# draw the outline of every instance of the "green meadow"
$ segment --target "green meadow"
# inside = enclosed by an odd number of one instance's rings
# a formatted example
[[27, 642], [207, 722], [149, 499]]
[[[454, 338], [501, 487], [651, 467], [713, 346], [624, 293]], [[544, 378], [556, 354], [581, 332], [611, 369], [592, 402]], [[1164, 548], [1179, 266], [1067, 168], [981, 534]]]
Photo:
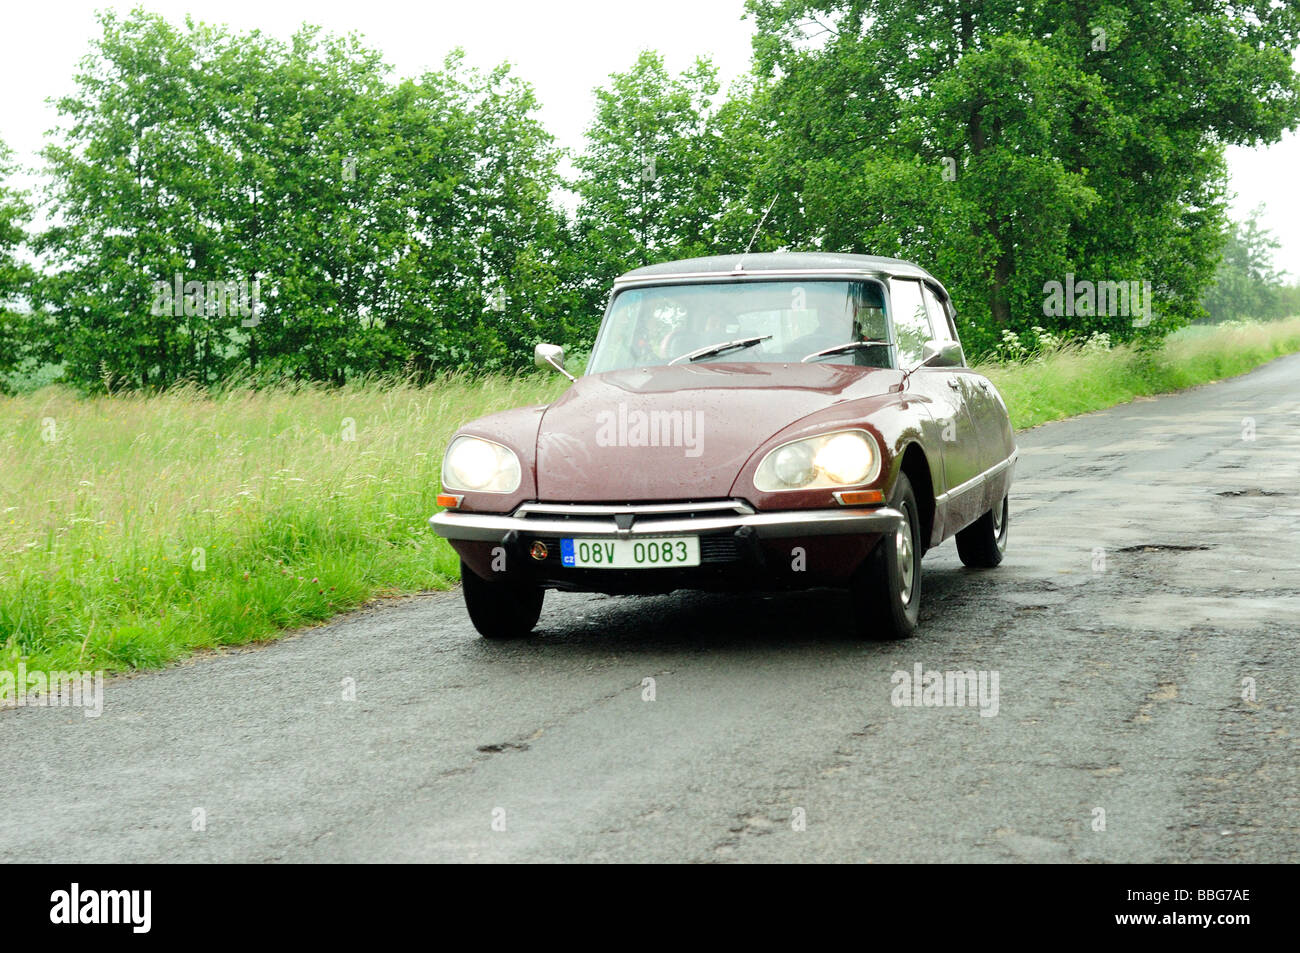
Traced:
[[[382, 595], [451, 587], [459, 566], [450, 548], [429, 530], [426, 519], [434, 512], [441, 455], [451, 432], [468, 419], [502, 409], [553, 400], [567, 384], [557, 376], [445, 377], [425, 387], [386, 382], [255, 390], [233, 385], [217, 392], [179, 386], [157, 396], [119, 395], [84, 398], [55, 385], [0, 401], [0, 670], [25, 662], [28, 670], [122, 670], [158, 667], [198, 650], [262, 641], [294, 627], [316, 623]], [[1158, 351], [1058, 349], [1015, 363], [982, 367], [1006, 397], [1016, 427], [1021, 428], [1243, 373], [1280, 355], [1300, 350], [1300, 318], [1269, 323], [1189, 328], [1172, 335]]]

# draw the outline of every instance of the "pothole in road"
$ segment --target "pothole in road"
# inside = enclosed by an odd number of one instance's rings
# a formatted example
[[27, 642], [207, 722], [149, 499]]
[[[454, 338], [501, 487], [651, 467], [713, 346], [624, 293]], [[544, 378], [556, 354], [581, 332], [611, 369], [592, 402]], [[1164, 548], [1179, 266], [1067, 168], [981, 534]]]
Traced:
[[1140, 544], [1121, 548], [1117, 551], [1123, 553], [1174, 552], [1199, 551], [1209, 550], [1211, 546], [1203, 544], [1157, 544]]
[[476, 749], [483, 753], [499, 753], [509, 751], [523, 751], [528, 750], [530, 746], [526, 743], [505, 742], [496, 744], [481, 745]]
[[1250, 488], [1219, 491], [1215, 494], [1222, 497], [1275, 497], [1287, 495], [1284, 491], [1266, 490], [1259, 488], [1252, 487]]
[[1148, 694], [1146, 703], [1140, 706], [1137, 713], [1131, 720], [1138, 723], [1150, 721], [1155, 703], [1175, 700], [1178, 696], [1178, 689], [1175, 682], [1162, 682], [1157, 685], [1156, 689]]

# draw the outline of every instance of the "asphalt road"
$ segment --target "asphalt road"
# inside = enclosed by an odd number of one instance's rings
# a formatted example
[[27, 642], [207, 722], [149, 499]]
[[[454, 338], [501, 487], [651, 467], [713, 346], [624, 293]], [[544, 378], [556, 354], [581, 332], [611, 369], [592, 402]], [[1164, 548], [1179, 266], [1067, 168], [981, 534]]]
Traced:
[[[550, 595], [535, 639], [492, 645], [474, 635], [456, 592], [388, 602], [264, 647], [213, 655], [158, 673], [109, 681], [103, 716], [93, 720], [70, 708], [0, 711], [0, 860], [11, 861], [1295, 861], [1300, 855], [1300, 761], [1295, 693], [1300, 685], [1300, 355], [1228, 382], [1023, 432], [1007, 559], [997, 571], [963, 570], [951, 541], [926, 557], [922, 631], [906, 643], [862, 644], [843, 636], [847, 603], [838, 595], [607, 597]], [[894, 674], [922, 668], [998, 673], [997, 715], [982, 716], [978, 707], [893, 706]], [[355, 680], [356, 700], [343, 700], [344, 680]]]

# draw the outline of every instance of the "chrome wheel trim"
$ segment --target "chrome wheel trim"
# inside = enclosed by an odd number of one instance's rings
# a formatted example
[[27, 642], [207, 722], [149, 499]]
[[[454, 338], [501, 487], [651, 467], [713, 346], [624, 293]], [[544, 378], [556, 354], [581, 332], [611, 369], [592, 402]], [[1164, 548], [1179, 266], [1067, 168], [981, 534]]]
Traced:
[[1006, 532], [1009, 503], [1009, 497], [1004, 496], [999, 505], [993, 509], [993, 530], [995, 545], [1001, 550], [1005, 548], [1006, 540]]
[[895, 535], [896, 555], [899, 571], [899, 592], [904, 605], [910, 604], [914, 591], [917, 568], [914, 556], [910, 513], [906, 507], [902, 507], [902, 517]]

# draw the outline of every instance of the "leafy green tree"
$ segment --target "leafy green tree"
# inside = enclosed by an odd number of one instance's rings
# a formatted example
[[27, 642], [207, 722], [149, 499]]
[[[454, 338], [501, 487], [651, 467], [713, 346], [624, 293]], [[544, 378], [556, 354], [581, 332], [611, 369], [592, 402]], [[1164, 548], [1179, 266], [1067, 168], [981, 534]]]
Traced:
[[[1146, 0], [1097, 6], [1072, 0], [994, 0], [977, 4], [947, 0], [749, 0], [756, 22], [755, 67], [768, 84], [769, 115], [776, 126], [759, 173], [782, 197], [774, 210], [775, 231], [789, 244], [899, 254], [931, 266], [952, 288], [974, 351], [990, 349], [1002, 328], [1043, 324], [1043, 285], [1072, 273], [1095, 280], [1151, 280], [1159, 316], [1146, 333], [1157, 334], [1198, 314], [1200, 293], [1212, 270], [1222, 224], [1223, 143], [1272, 141], [1300, 118], [1300, 85], [1289, 61], [1298, 33], [1293, 5], [1239, 4]], [[1084, 314], [1062, 319], [1062, 330], [1105, 330], [1122, 339], [1137, 332], [1129, 316]]]
[[454, 204], [441, 210], [448, 220], [430, 236], [452, 234], [471, 252], [456, 264], [459, 301], [443, 302], [440, 323], [445, 327], [473, 314], [476, 320], [473, 340], [460, 342], [463, 353], [458, 365], [489, 368], [531, 365], [532, 345], [543, 339], [567, 339], [565, 327], [574, 296], [566, 285], [563, 254], [568, 238], [564, 215], [552, 197], [558, 192], [560, 151], [535, 115], [539, 105], [532, 87], [501, 67], [486, 73], [461, 71], [454, 59], [445, 68], [460, 89], [470, 136], [467, 146], [468, 166], [460, 177]]
[[562, 340], [571, 302], [562, 284], [562, 256], [568, 241], [563, 214], [551, 197], [558, 188], [559, 151], [536, 117], [537, 104], [533, 89], [501, 66], [487, 73], [465, 69], [458, 50], [449, 57], [443, 69], [400, 84], [390, 92], [385, 108], [382, 152], [366, 163], [381, 177], [373, 207], [380, 233], [391, 237], [375, 257], [378, 278], [371, 308], [370, 346], [388, 349], [400, 366], [421, 374], [444, 368], [483, 369], [529, 366], [533, 343], [548, 337]]
[[[455, 53], [442, 71], [393, 85], [380, 56], [352, 37], [334, 37], [305, 26], [287, 41], [187, 22], [180, 28], [139, 10], [124, 18], [102, 14], [103, 33], [80, 68], [77, 92], [59, 102], [67, 137], [46, 149], [56, 224], [38, 240], [52, 267], [40, 286], [45, 357], [65, 362], [67, 378], [86, 387], [108, 381], [155, 388], [184, 379], [211, 383], [242, 367], [259, 376], [341, 382], [353, 376], [526, 365], [533, 341], [545, 336], [563, 337], [574, 304], [567, 223], [551, 198], [558, 186], [558, 149], [537, 120], [535, 93], [503, 67], [486, 74], [465, 70]], [[213, 295], [207, 284], [229, 282], [242, 291], [237, 308]]]
[[[1085, 171], [1099, 199], [1072, 237], [1080, 267], [1098, 275], [1151, 279], [1154, 288], [1156, 321], [1139, 335], [1157, 335], [1202, 315], [1200, 300], [1213, 275], [1225, 225], [1226, 170], [1222, 148], [1228, 144], [1251, 145], [1275, 141], [1300, 117], [1300, 81], [1292, 67], [1292, 51], [1300, 38], [1300, 12], [1294, 4], [1203, 2], [1192, 4], [1162, 0], [1096, 5], [1071, 0], [1045, 4], [1037, 21], [1040, 29], [1053, 29], [1053, 46], [1100, 82], [1112, 120], [1108, 136], [1071, 136], [1061, 153], [1068, 166]], [[1123, 334], [1128, 328], [1113, 325], [1106, 329]]]
[[1213, 320], [1269, 319], [1287, 316], [1294, 312], [1294, 291], [1283, 283], [1284, 274], [1274, 264], [1274, 255], [1280, 244], [1269, 231], [1261, 226], [1259, 220], [1263, 210], [1261, 206], [1251, 211], [1243, 222], [1230, 222], [1214, 282], [1206, 291], [1204, 299], [1205, 309]]
[[209, 314], [206, 298], [191, 294], [189, 309], [159, 300], [158, 283], [225, 281], [236, 277], [224, 239], [220, 203], [222, 165], [228, 162], [221, 137], [220, 77], [213, 69], [227, 33], [188, 22], [184, 31], [160, 18], [137, 10], [124, 20], [110, 12], [100, 15], [103, 32], [80, 67], [77, 92], [57, 102], [67, 125], [65, 139], [48, 145], [44, 152], [51, 178], [49, 198], [56, 223], [35, 242], [49, 264], [36, 296], [43, 315], [42, 349], [47, 360], [64, 362], [68, 379], [87, 386], [102, 378], [130, 386], [157, 387], [185, 378], [215, 378], [229, 368], [226, 318]]
[[27, 240], [26, 226], [32, 210], [25, 194], [7, 185], [6, 180], [15, 170], [12, 151], [0, 141], [0, 374], [8, 373], [18, 367], [26, 355], [29, 337], [29, 319], [24, 299], [28, 296], [33, 275], [31, 267], [21, 256], [21, 249]]
[[315, 27], [303, 27], [285, 43], [254, 33], [225, 47], [218, 71], [229, 94], [218, 101], [223, 116], [226, 163], [211, 174], [222, 190], [222, 238], [234, 272], [258, 281], [262, 310], [255, 321], [238, 321], [248, 365], [257, 372], [340, 384], [350, 375], [391, 367], [396, 356], [374, 330], [373, 304], [384, 276], [380, 265], [401, 243], [401, 226], [380, 209], [389, 174], [383, 170], [385, 109], [388, 94], [381, 57], [354, 38], [324, 35]]
[[579, 174], [574, 187], [579, 199], [576, 217], [577, 238], [589, 264], [586, 287], [589, 312], [594, 310], [614, 277], [629, 269], [662, 260], [742, 250], [754, 223], [753, 165], [760, 129], [747, 88], [731, 99], [720, 101], [716, 67], [702, 58], [677, 76], [670, 76], [659, 53], [643, 52], [629, 71], [611, 74], [609, 86], [596, 90], [596, 114], [588, 130], [585, 151], [574, 162]]

